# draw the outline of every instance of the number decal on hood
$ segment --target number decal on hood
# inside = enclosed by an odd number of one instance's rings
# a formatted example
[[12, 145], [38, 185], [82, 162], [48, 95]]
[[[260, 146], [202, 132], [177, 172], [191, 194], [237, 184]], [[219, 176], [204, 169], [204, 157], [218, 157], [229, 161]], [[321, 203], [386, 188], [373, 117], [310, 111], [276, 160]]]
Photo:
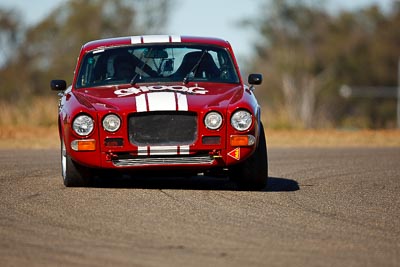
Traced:
[[131, 95], [135, 95], [148, 92], [161, 91], [172, 91], [191, 94], [199, 94], [204, 95], [209, 91], [202, 87], [193, 86], [195, 87], [188, 87], [180, 85], [174, 85], [170, 86], [162, 85], [156, 85], [154, 86], [141, 86], [137, 88], [136, 87], [132, 87], [125, 89], [120, 89], [113, 92], [119, 97], [122, 97]]

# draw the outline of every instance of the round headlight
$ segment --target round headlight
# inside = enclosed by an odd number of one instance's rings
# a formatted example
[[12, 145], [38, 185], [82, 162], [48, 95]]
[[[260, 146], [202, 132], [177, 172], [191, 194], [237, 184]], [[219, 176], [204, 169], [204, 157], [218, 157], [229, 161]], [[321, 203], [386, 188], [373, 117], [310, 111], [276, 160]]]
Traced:
[[204, 122], [207, 128], [213, 130], [215, 130], [221, 127], [223, 120], [222, 115], [217, 112], [213, 111], [211, 112], [209, 112], [205, 117]]
[[118, 130], [120, 128], [121, 122], [120, 118], [116, 115], [112, 114], [108, 114], [103, 120], [103, 126], [106, 131], [110, 132], [114, 132]]
[[90, 134], [93, 130], [94, 126], [93, 120], [90, 116], [86, 115], [78, 115], [74, 120], [72, 126], [75, 133], [81, 136], [85, 136]]
[[251, 113], [245, 110], [239, 110], [234, 113], [231, 118], [231, 124], [236, 130], [240, 131], [244, 131], [249, 129], [252, 123], [252, 117]]

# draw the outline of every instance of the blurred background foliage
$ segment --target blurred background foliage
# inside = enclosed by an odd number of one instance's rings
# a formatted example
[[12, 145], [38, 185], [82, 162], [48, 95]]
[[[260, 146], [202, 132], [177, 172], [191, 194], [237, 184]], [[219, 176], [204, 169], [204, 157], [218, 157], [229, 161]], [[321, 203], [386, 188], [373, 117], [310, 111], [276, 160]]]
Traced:
[[272, 127], [289, 127], [312, 128], [330, 127], [351, 128], [396, 128], [396, 98], [368, 98], [362, 97], [345, 99], [339, 95], [338, 90], [344, 83], [350, 86], [370, 86], [395, 88], [397, 84], [398, 63], [400, 55], [400, 2], [394, 1], [391, 11], [384, 12], [376, 6], [371, 6], [355, 11], [343, 11], [333, 14], [328, 12], [321, 1], [304, 1], [274, 0], [265, 3], [258, 18], [244, 22], [246, 24], [256, 28], [260, 34], [260, 40], [256, 45], [257, 53], [254, 57], [252, 71], [261, 70], [265, 72], [265, 81], [262, 89], [256, 90], [272, 117], [278, 117], [278, 120], [271, 119]]
[[[337, 91], [344, 84], [356, 86], [397, 87], [397, 72], [400, 53], [400, 4], [395, 0], [390, 11], [382, 11], [376, 6], [369, 6], [359, 10], [330, 12], [325, 9], [321, 1], [265, 0], [260, 7], [258, 16], [241, 22], [241, 26], [255, 28], [259, 35], [252, 57], [247, 60], [248, 64], [241, 67], [248, 72], [260, 72], [264, 74], [264, 83], [255, 90], [262, 106], [267, 126], [274, 128], [396, 128], [396, 98], [375, 98], [357, 97], [344, 99]], [[68, 0], [37, 24], [27, 27], [21, 19], [21, 14], [16, 10], [0, 9], [0, 125], [30, 123], [47, 126], [55, 122], [55, 116], [40, 116], [42, 112], [51, 113], [53, 109], [43, 108], [48, 102], [56, 110], [57, 97], [49, 88], [49, 80], [54, 79], [64, 79], [70, 84], [80, 47], [88, 41], [101, 38], [146, 34], [165, 34], [170, 11], [177, 2], [165, 0]], [[27, 119], [16, 119], [22, 115]]]

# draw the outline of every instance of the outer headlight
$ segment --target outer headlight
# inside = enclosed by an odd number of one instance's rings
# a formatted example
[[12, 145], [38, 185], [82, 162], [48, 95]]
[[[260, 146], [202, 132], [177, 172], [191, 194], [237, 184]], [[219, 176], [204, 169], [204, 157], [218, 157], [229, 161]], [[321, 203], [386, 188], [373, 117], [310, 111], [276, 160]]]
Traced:
[[118, 130], [120, 128], [121, 122], [120, 118], [116, 115], [114, 114], [110, 114], [106, 116], [105, 116], [102, 123], [105, 130], [109, 132], [114, 132]]
[[252, 123], [252, 117], [251, 113], [245, 110], [239, 110], [234, 113], [231, 118], [231, 124], [236, 130], [240, 131], [244, 131], [249, 129]]
[[90, 116], [86, 115], [78, 115], [74, 120], [72, 126], [75, 133], [81, 136], [85, 136], [90, 134], [93, 130], [94, 126], [93, 120]]
[[217, 112], [213, 111], [210, 111], [205, 117], [204, 122], [207, 128], [212, 130], [216, 130], [221, 127], [223, 120], [222, 115]]

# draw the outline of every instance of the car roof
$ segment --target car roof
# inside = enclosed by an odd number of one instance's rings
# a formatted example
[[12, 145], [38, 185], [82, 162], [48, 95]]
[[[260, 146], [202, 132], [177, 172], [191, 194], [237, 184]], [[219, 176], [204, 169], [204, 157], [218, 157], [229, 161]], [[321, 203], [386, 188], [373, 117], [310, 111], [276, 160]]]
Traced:
[[211, 37], [182, 36], [176, 35], [144, 35], [142, 36], [132, 36], [102, 39], [89, 42], [82, 46], [82, 52], [85, 52], [97, 49], [118, 46], [130, 45], [139, 44], [162, 43], [187, 43], [208, 44], [215, 45], [231, 49], [229, 42], [222, 39]]

